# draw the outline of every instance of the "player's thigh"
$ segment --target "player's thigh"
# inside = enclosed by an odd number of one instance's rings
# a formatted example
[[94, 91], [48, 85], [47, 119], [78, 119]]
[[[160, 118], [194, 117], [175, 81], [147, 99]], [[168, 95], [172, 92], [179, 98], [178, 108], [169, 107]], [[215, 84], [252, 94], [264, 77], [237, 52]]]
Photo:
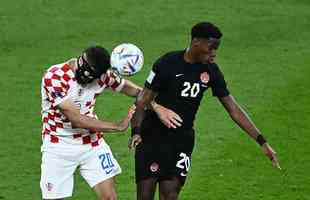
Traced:
[[135, 156], [135, 173], [136, 183], [142, 182], [146, 179], [151, 178], [159, 179], [161, 171], [162, 170], [160, 161], [159, 157], [161, 156], [159, 152], [160, 146], [156, 145], [159, 144], [153, 140], [155, 142], [149, 142], [151, 141], [144, 140], [144, 142], [140, 144], [136, 147]]
[[113, 177], [121, 173], [121, 169], [117, 161], [114, 157], [110, 148], [107, 144], [104, 143], [99, 146], [95, 148], [81, 161], [80, 166], [80, 172], [83, 177], [91, 188], [101, 188], [106, 191], [111, 190], [113, 195], [115, 191], [113, 181]]
[[194, 132], [193, 130], [189, 130], [184, 133], [180, 134], [178, 138], [177, 137], [174, 144], [173, 142], [173, 146], [172, 149], [173, 153], [171, 159], [166, 163], [170, 163], [170, 170], [172, 176], [178, 177], [182, 184], [184, 184], [186, 178], [189, 171], [191, 167], [191, 158], [194, 146]]
[[77, 167], [78, 163], [71, 160], [67, 159], [59, 154], [56, 154], [48, 152], [42, 152], [41, 175], [40, 186], [42, 194], [43, 199], [60, 199], [72, 196], [73, 188], [73, 174]]
[[149, 177], [141, 180], [137, 182], [137, 199], [140, 200], [153, 200], [156, 189], [157, 182], [158, 178], [153, 177]]
[[160, 200], [177, 200], [178, 198], [178, 196], [182, 188], [182, 184], [179, 178], [177, 177], [170, 177], [169, 179], [165, 179], [160, 181], [159, 184], [159, 190]]

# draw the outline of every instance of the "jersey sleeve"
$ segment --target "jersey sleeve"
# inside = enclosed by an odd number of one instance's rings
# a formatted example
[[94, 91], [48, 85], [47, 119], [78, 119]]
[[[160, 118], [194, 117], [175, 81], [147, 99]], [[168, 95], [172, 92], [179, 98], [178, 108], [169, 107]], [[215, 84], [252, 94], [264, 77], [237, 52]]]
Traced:
[[154, 63], [152, 69], [149, 74], [146, 81], [145, 82], [145, 87], [152, 90], [156, 92], [158, 92], [163, 89], [164, 89], [167, 84], [168, 80], [168, 74], [165, 70], [165, 65], [162, 58], [160, 58]]
[[48, 101], [50, 101], [54, 107], [58, 105], [67, 99], [69, 95], [68, 94], [70, 87], [69, 81], [73, 78], [66, 73], [61, 72], [63, 73], [58, 72], [61, 70], [51, 72], [50, 71], [45, 74], [42, 81], [42, 87], [44, 88]]
[[223, 73], [222, 73], [218, 67], [219, 66], [215, 66], [216, 70], [215, 68], [214, 77], [215, 77], [211, 86], [213, 96], [222, 97], [228, 96], [230, 93], [227, 87], [226, 81], [225, 81]]
[[108, 70], [106, 74], [102, 77], [101, 82], [102, 82], [107, 85], [108, 88], [114, 91], [118, 91], [117, 92], [121, 91], [124, 86], [125, 82], [125, 81], [120, 75], [113, 71], [109, 70]]

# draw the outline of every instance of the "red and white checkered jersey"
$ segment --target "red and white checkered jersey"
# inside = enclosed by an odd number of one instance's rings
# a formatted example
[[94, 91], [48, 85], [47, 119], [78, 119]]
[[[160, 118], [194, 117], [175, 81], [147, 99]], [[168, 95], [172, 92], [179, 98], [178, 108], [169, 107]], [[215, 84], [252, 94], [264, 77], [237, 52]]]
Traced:
[[42, 118], [43, 126], [42, 130], [43, 140], [43, 146], [55, 143], [84, 144], [89, 144], [92, 146], [96, 146], [104, 140], [101, 137], [101, 133], [79, 128], [72, 128], [70, 121], [62, 114], [58, 106], [60, 104], [66, 100], [70, 99], [72, 102], [80, 108], [80, 113], [87, 116], [97, 118], [97, 117], [94, 111], [94, 107], [97, 96], [103, 92], [106, 88], [111, 89], [114, 91], [119, 91], [123, 88], [124, 80], [114, 73], [108, 70], [106, 74], [103, 74], [100, 78], [85, 86], [84, 87], [77, 83], [75, 76], [75, 74], [68, 64], [64, 63], [52, 66], [47, 70], [42, 79], [41, 91], [42, 99]]

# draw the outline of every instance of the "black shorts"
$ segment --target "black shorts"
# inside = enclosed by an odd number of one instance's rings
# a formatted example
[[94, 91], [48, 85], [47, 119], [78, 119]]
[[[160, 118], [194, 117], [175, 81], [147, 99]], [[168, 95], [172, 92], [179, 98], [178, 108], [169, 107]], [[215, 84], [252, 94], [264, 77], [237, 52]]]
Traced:
[[149, 177], [153, 177], [158, 178], [159, 182], [161, 180], [169, 179], [173, 177], [178, 177], [183, 186], [184, 182], [185, 184], [186, 177], [191, 165], [191, 157], [194, 145], [195, 135], [193, 129], [187, 130], [177, 130], [177, 131], [166, 128], [161, 122], [157, 122], [152, 120], [143, 123], [141, 128], [142, 134], [142, 142], [137, 146], [135, 156], [135, 160], [136, 182], [140, 182], [139, 181]]

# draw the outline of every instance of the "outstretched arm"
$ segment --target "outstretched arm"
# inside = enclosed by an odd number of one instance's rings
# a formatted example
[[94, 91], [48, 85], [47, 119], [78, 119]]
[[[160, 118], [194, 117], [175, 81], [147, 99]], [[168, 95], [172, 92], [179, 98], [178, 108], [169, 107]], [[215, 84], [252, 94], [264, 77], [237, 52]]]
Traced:
[[128, 96], [133, 97], [137, 97], [142, 90], [143, 89], [134, 83], [128, 80], [125, 80], [124, 86], [123, 87], [121, 91], [121, 93], [122, 93]]
[[74, 103], [70, 100], [66, 100], [57, 106], [61, 109], [61, 111], [68, 119], [71, 123], [73, 128], [80, 128], [89, 129], [95, 131], [111, 132], [114, 131], [124, 131], [128, 128], [129, 124], [130, 121], [134, 112], [134, 108], [130, 108], [128, 114], [122, 121], [118, 122], [111, 122], [99, 120], [80, 114], [80, 111], [78, 107], [74, 105]]
[[247, 114], [238, 104], [235, 100], [232, 95], [228, 95], [228, 96], [218, 98], [227, 111], [234, 122], [241, 128], [262, 147], [262, 149], [266, 156], [268, 156], [272, 161], [274, 166], [280, 169], [281, 169], [277, 158], [276, 153], [272, 148], [267, 142], [259, 130], [255, 125]]

